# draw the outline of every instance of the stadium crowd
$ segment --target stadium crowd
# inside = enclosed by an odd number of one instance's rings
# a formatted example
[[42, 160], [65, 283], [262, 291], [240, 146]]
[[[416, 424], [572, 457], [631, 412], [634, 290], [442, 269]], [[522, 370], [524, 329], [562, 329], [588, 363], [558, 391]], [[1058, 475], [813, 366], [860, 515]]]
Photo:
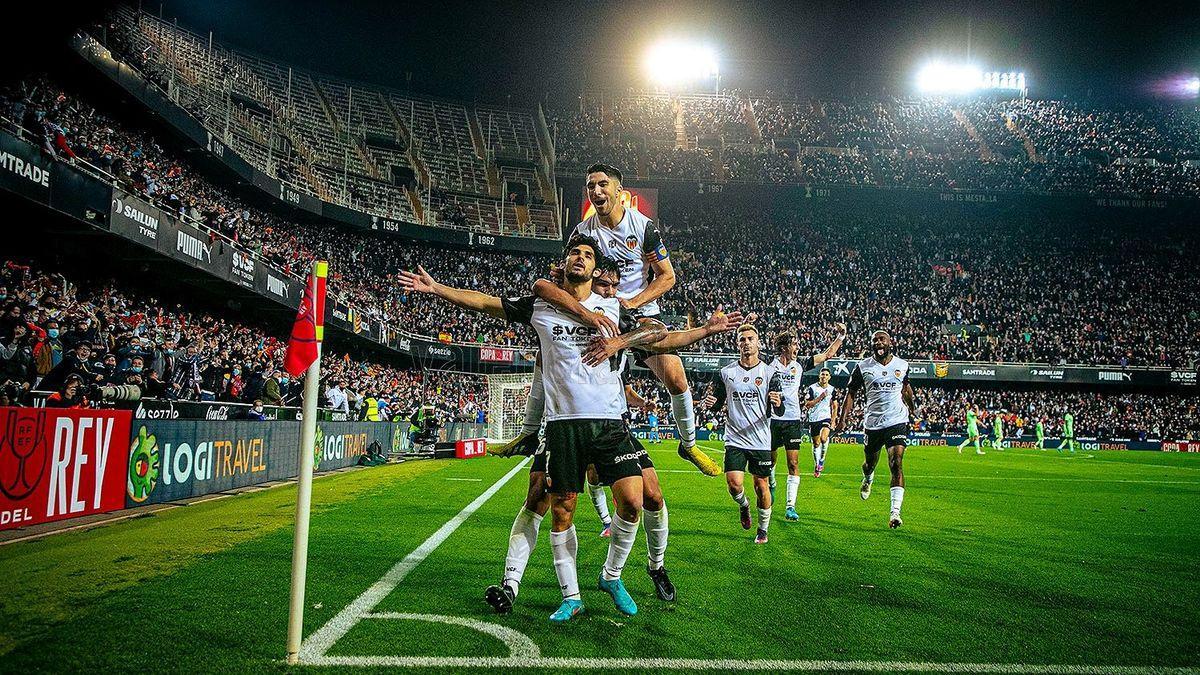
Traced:
[[[896, 333], [906, 357], [987, 361], [1192, 367], [1200, 357], [1198, 316], [1184, 289], [1195, 287], [1196, 272], [1172, 261], [1195, 256], [1195, 242], [1173, 232], [1147, 238], [1132, 230], [1046, 214], [948, 213], [933, 215], [764, 207], [698, 201], [682, 204], [660, 222], [680, 273], [678, 285], [662, 301], [667, 313], [702, 317], [721, 304], [759, 312], [770, 331], [792, 329], [812, 345], [826, 338], [833, 317], [845, 319], [858, 339], [870, 327], [886, 325]], [[445, 283], [506, 295], [521, 292], [547, 269], [550, 259], [481, 252], [447, 254], [443, 249], [315, 224], [290, 222], [268, 210], [257, 208], [206, 178], [149, 133], [123, 124], [43, 79], [5, 93], [0, 110], [40, 140], [45, 151], [68, 161], [84, 160], [112, 174], [119, 184], [208, 229], [213, 237], [239, 243], [285, 271], [303, 270], [317, 256], [333, 260], [330, 293], [377, 320], [441, 340], [523, 346], [533, 342], [525, 330], [402, 292], [394, 282], [395, 272], [421, 264]], [[838, 157], [849, 167], [858, 155], [802, 155], [805, 167], [812, 157]], [[729, 352], [732, 344], [702, 343], [704, 349]], [[743, 282], [768, 269], [768, 284]], [[851, 340], [846, 349], [862, 349]]]
[[[35, 391], [51, 394], [47, 405], [69, 407], [99, 403], [100, 387], [134, 385], [142, 396], [163, 399], [291, 406], [300, 405], [302, 380], [291, 378], [282, 366], [286, 343], [266, 327], [211, 313], [196, 311], [114, 282], [77, 279], [5, 259], [0, 278], [0, 405], [29, 404]], [[361, 419], [371, 399], [378, 399], [381, 417], [406, 419], [419, 405], [432, 405], [442, 420], [477, 422], [486, 408], [486, 390], [478, 376], [427, 370], [410, 370], [330, 352], [323, 361], [325, 405]]]
[[[611, 96], [584, 95], [576, 108], [555, 111], [557, 160], [563, 167], [581, 168], [598, 155], [622, 162], [643, 177], [743, 181], [816, 185], [872, 185], [892, 187], [1121, 195], [1200, 197], [1200, 111], [1194, 106], [1147, 106], [1115, 107], [1062, 100], [1008, 99], [947, 100], [938, 98], [850, 97], [834, 100], [794, 100], [768, 92], [758, 95], [733, 91], [717, 96], [677, 96], [638, 94]], [[688, 148], [675, 148], [678, 134], [672, 119], [677, 104]], [[720, 144], [694, 142], [703, 138], [720, 139]], [[670, 143], [671, 151], [663, 152], [661, 144]], [[696, 169], [715, 165], [720, 171]]]

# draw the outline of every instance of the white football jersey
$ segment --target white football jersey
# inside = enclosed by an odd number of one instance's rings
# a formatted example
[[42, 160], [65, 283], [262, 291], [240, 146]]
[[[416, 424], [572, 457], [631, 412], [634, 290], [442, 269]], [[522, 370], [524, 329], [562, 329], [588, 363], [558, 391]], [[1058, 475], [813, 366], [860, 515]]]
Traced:
[[723, 400], [727, 402], [727, 420], [725, 430], [725, 444], [742, 449], [771, 451], [770, 421], [771, 415], [768, 392], [771, 377], [776, 371], [772, 366], [761, 360], [752, 368], [744, 368], [738, 360], [723, 367], [716, 382], [717, 409]]
[[[576, 225], [572, 233], [580, 233], [596, 239], [603, 254], [615, 260], [620, 265], [620, 279], [616, 296], [626, 299], [636, 296], [649, 285], [652, 273], [651, 265], [646, 260], [646, 255], [653, 254], [660, 260], [668, 259], [668, 252], [653, 220], [631, 207], [626, 207], [623, 218], [615, 229], [602, 224], [597, 214]], [[640, 316], [654, 316], [660, 313], [658, 302], [654, 301], [639, 308]]]
[[903, 388], [908, 379], [909, 365], [907, 361], [894, 355], [885, 366], [871, 357], [864, 358], [855, 366], [849, 385], [849, 391], [856, 392], [865, 389], [866, 395], [864, 417], [864, 431], [874, 431], [901, 424], [907, 425], [909, 421], [909, 410], [903, 400], [902, 394]]
[[802, 360], [794, 360], [784, 365], [777, 356], [771, 363], [771, 367], [780, 374], [780, 379], [784, 409], [782, 414], [773, 416], [773, 419], [783, 421], [805, 421], [807, 412], [802, 408], [799, 395], [801, 379], [804, 373], [813, 367], [813, 359], [810, 355]]
[[808, 422], [820, 422], [832, 420], [831, 406], [836, 390], [830, 383], [823, 387], [816, 383], [812, 383], [806, 390], [806, 400], [816, 400], [824, 394], [824, 397], [818, 403], [808, 410]]
[[[549, 421], [572, 419], [621, 419], [627, 409], [622, 378], [623, 353], [595, 367], [584, 365], [581, 357], [592, 339], [599, 334], [598, 329], [584, 324], [534, 295], [520, 298], [503, 298], [502, 302], [508, 321], [530, 324], [538, 334], [545, 399], [544, 420]], [[628, 314], [622, 311], [616, 298], [606, 299], [594, 293], [580, 304], [590, 310], [603, 313], [615, 322], [620, 322], [623, 332], [632, 323]]]

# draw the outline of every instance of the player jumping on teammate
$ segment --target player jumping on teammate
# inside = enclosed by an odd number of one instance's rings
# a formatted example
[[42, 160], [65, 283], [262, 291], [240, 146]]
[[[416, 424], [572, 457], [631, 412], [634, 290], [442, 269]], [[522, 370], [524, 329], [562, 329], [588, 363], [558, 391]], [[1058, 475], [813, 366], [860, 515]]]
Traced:
[[913, 402], [913, 393], [908, 377], [908, 362], [893, 354], [893, 339], [887, 331], [877, 329], [872, 337], [872, 354], [858, 363], [853, 371], [836, 431], [845, 429], [852, 411], [855, 395], [865, 390], [864, 419], [864, 450], [863, 479], [860, 489], [860, 497], [865, 500], [869, 498], [874, 477], [874, 473], [881, 451], [886, 448], [891, 479], [889, 527], [894, 529], [902, 526], [901, 511], [904, 495], [903, 458]]
[[[619, 262], [621, 272], [618, 295], [622, 307], [640, 317], [654, 318], [660, 314], [658, 299], [675, 285], [675, 273], [665, 244], [654, 221], [622, 201], [622, 174], [616, 167], [598, 162], [587, 168], [586, 183], [588, 198], [596, 213], [578, 224], [570, 235], [583, 234], [595, 239], [604, 255]], [[639, 364], [644, 364], [667, 389], [671, 398], [671, 411], [680, 437], [678, 453], [707, 475], [714, 476], [720, 472], [719, 466], [696, 446], [696, 421], [692, 395], [681, 360], [677, 354], [635, 349], [634, 354]], [[562, 292], [547, 280], [539, 280], [534, 287], [535, 295], [582, 319], [601, 323], [602, 319], [586, 317], [587, 312], [577, 300]], [[615, 332], [610, 325], [605, 327], [609, 333]]]

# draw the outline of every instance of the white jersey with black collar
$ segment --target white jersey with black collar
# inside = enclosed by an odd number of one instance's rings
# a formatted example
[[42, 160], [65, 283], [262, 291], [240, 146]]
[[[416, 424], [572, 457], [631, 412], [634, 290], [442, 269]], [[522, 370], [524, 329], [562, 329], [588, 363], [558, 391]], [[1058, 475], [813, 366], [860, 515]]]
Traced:
[[[610, 228], [602, 223], [598, 214], [592, 216], [576, 225], [571, 234], [579, 233], [596, 239], [603, 254], [615, 260], [620, 265], [620, 279], [617, 292], [619, 298], [628, 299], [640, 294], [649, 284], [652, 278], [652, 267], [646, 256], [659, 260], [668, 259], [668, 252], [654, 221], [632, 207], [625, 207], [624, 216], [615, 228]], [[638, 311], [640, 316], [656, 316], [660, 311], [657, 300], [641, 306]]]

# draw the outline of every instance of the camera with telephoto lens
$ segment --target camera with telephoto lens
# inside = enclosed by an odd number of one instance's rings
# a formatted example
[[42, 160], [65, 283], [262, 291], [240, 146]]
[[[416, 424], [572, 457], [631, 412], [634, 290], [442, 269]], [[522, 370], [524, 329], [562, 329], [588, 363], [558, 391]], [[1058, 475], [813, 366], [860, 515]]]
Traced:
[[91, 400], [107, 402], [137, 402], [143, 397], [143, 391], [141, 387], [134, 385], [97, 385], [90, 388], [88, 396]]

